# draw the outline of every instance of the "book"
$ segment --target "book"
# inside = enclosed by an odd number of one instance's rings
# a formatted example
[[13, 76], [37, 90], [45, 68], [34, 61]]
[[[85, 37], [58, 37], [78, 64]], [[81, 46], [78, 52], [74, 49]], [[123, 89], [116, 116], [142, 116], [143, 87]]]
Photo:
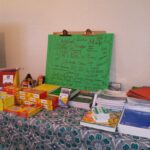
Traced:
[[149, 105], [150, 107], [150, 101], [143, 99], [131, 97], [127, 97], [127, 102], [128, 104], [132, 104], [145, 105]]
[[79, 91], [80, 90], [65, 88], [61, 88], [61, 89], [58, 100], [58, 105], [62, 107], [68, 107], [68, 105], [69, 99], [73, 98]]
[[[49, 92], [48, 95], [51, 96], [59, 97], [59, 96], [61, 92], [61, 88], [63, 87], [60, 87], [54, 90]], [[69, 97], [70, 100], [72, 98], [79, 93], [79, 90], [75, 89], [71, 89]]]
[[138, 87], [140, 88], [135, 88], [128, 91], [127, 95], [130, 97], [136, 97], [134, 98], [144, 99], [149, 101], [150, 99], [150, 87]]
[[150, 138], [150, 107], [148, 106], [128, 104], [126, 104], [126, 105], [123, 112], [120, 120], [118, 126], [118, 131], [121, 133], [128, 134], [141, 137]]
[[69, 101], [69, 104], [70, 106], [80, 108], [89, 110], [93, 101], [93, 97], [87, 96], [85, 96], [80, 94], [78, 95]]
[[115, 132], [121, 115], [121, 111], [116, 111], [102, 107], [93, 107], [92, 110], [90, 110], [84, 114], [84, 115], [81, 121], [80, 120], [80, 125], [97, 129], [105, 130], [106, 131]]
[[68, 103], [69, 97], [71, 90], [72, 89], [66, 88], [61, 88], [61, 91], [59, 95], [58, 101], [58, 105], [62, 107], [68, 107]]
[[93, 105], [93, 107], [97, 106], [99, 107], [103, 106], [101, 107], [106, 107], [110, 109], [118, 110], [119, 112], [119, 110], [122, 111], [125, 104], [127, 100], [126, 100], [127, 98], [125, 92], [117, 91], [106, 90], [102, 91], [99, 91], [94, 99], [92, 107]]
[[69, 106], [75, 107], [88, 110], [91, 108], [93, 102], [94, 94], [95, 93], [90, 92], [86, 92], [80, 91], [78, 94], [69, 100]]

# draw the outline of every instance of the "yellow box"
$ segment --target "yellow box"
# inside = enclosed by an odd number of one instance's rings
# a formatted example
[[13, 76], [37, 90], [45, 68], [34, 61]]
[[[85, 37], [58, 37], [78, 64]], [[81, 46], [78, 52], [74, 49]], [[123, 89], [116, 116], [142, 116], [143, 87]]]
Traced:
[[52, 105], [52, 100], [48, 99], [41, 99], [41, 104], [43, 104], [44, 106], [44, 104], [48, 105]]
[[14, 95], [8, 95], [4, 98], [6, 99], [3, 99], [4, 108], [6, 108], [15, 104]]
[[31, 97], [27, 99], [29, 100], [27, 101], [29, 101], [33, 104], [36, 105], [41, 104], [40, 101], [42, 101], [38, 98]]
[[44, 84], [40, 85], [34, 88], [34, 89], [46, 91], [47, 93], [56, 89], [60, 87], [59, 86], [50, 84]]
[[1, 98], [0, 101], [0, 111], [3, 111], [3, 102]]
[[24, 100], [23, 103], [25, 105], [26, 105], [30, 106], [34, 104], [33, 102], [28, 100]]
[[0, 92], [0, 111], [3, 111], [4, 104], [3, 103], [3, 99], [6, 98], [7, 94], [6, 92]]
[[15, 114], [21, 117], [26, 118], [27, 118], [34, 115], [40, 111], [41, 109], [40, 105], [39, 107], [29, 106], [17, 106], [13, 105], [15, 106], [11, 106], [4, 110], [7, 112], [10, 112]]
[[4, 99], [7, 95], [7, 92], [0, 91], [0, 99]]
[[44, 108], [48, 110], [54, 110], [54, 109], [53, 105], [44, 104], [43, 107]]
[[2, 106], [3, 108], [3, 109], [8, 107], [14, 105], [15, 101], [14, 99], [14, 95], [7, 94], [6, 92], [0, 92], [0, 100], [1, 102], [0, 103], [1, 107], [0, 105], [2, 111]]

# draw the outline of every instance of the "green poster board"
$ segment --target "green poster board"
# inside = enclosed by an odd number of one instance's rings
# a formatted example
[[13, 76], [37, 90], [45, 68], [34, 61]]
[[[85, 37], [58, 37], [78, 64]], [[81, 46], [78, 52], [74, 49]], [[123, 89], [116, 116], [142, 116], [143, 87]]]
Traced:
[[46, 83], [59, 85], [64, 87], [73, 88], [77, 89], [84, 90], [96, 91], [100, 89], [104, 89], [108, 87], [109, 79], [109, 75], [111, 60], [112, 51], [113, 43], [113, 34], [100, 34], [96, 35], [88, 36], [79, 35], [65, 36], [53, 35], [49, 35], [48, 38], [48, 49], [47, 53], [46, 74]]

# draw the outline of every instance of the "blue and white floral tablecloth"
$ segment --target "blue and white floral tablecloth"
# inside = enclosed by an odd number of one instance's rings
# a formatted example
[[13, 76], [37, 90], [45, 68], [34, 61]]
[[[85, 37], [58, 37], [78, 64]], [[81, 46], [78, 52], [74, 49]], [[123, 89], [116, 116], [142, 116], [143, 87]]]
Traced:
[[85, 111], [81, 109], [73, 108], [58, 108], [54, 111], [48, 111], [44, 110], [35, 116], [31, 118], [27, 119], [23, 119], [19, 117], [17, 117], [10, 113], [0, 112], [0, 149], [7, 150], [150, 150], [150, 139], [135, 137], [127, 135], [123, 135], [118, 133], [112, 133], [100, 130], [84, 127], [80, 125], [80, 121]]

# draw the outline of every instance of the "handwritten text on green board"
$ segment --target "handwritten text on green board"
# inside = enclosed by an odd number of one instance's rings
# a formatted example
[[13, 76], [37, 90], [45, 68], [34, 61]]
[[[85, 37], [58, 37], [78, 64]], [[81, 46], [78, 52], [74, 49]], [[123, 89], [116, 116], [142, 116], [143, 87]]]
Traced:
[[54, 84], [59, 85], [64, 87], [68, 87], [78, 89], [95, 91], [100, 89], [104, 89], [108, 87], [109, 77], [110, 66], [111, 62], [111, 58], [113, 43], [113, 34], [100, 34], [98, 35], [87, 36], [79, 35], [65, 36], [53, 35], [49, 35], [48, 40], [47, 65], [46, 63], [46, 83]]

